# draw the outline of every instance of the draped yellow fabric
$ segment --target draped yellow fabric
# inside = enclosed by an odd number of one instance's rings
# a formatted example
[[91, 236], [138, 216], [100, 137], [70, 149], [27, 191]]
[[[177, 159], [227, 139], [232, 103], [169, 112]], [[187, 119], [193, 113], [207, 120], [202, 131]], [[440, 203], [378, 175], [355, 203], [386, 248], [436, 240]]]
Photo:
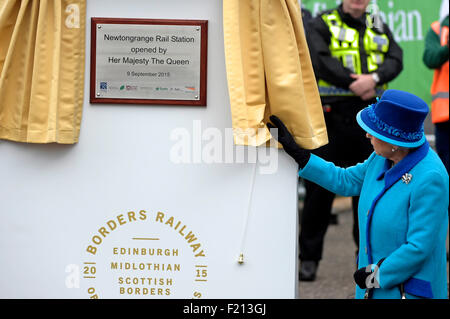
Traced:
[[85, 42], [85, 22], [86, 0], [0, 0], [0, 138], [21, 142], [36, 143], [55, 143], [72, 144], [78, 141], [82, 110], [84, 86]]
[[297, 143], [307, 149], [314, 149], [329, 143], [322, 108], [303, 28], [301, 13], [297, 0], [223, 0], [224, 37], [227, 75], [235, 143], [241, 145], [249, 145], [258, 146], [268, 141], [272, 137], [265, 126], [270, 115], [275, 114], [284, 122], [294, 136]]

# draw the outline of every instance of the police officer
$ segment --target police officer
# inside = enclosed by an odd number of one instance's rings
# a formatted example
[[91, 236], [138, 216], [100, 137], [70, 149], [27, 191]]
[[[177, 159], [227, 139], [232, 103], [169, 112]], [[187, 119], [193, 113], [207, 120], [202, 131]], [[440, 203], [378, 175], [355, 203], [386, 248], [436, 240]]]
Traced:
[[[323, 12], [309, 22], [307, 38], [324, 112], [330, 143], [318, 149], [314, 153], [328, 161], [334, 162], [338, 166], [347, 167], [363, 161], [371, 154], [372, 148], [364, 133], [355, 120], [357, 112], [368, 105], [376, 102], [376, 97], [381, 95], [387, 87], [387, 83], [395, 78], [402, 71], [402, 50], [395, 41], [387, 25], [382, 22], [376, 14], [376, 9], [366, 13], [370, 0], [344, 0], [337, 8]], [[317, 268], [322, 257], [323, 241], [329, 223], [334, 194], [311, 182], [305, 180], [306, 192], [301, 220], [300, 245], [300, 280], [311, 281], [315, 279]], [[358, 246], [357, 207], [359, 198], [355, 196], [352, 200], [354, 217], [353, 238]]]

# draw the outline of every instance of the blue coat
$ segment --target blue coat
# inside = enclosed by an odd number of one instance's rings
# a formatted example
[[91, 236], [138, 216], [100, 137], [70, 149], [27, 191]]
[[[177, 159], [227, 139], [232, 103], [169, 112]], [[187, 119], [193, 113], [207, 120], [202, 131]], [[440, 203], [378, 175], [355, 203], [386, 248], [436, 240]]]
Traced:
[[[438, 156], [426, 142], [421, 147], [410, 153], [401, 161], [391, 168], [390, 161], [374, 153], [363, 163], [344, 169], [313, 155], [304, 168], [299, 171], [299, 176], [310, 180], [335, 193], [345, 196], [360, 196], [358, 213], [360, 234], [359, 245], [358, 268], [377, 263], [380, 259], [385, 258], [379, 269], [376, 277], [379, 288], [373, 290], [373, 298], [384, 299], [393, 299], [400, 298], [399, 284], [404, 283], [407, 298], [448, 298], [447, 287], [446, 254], [446, 239], [448, 228], [449, 178], [445, 168]], [[357, 286], [355, 298], [363, 298], [365, 291]], [[405, 180], [405, 172], [410, 174], [410, 180]]]

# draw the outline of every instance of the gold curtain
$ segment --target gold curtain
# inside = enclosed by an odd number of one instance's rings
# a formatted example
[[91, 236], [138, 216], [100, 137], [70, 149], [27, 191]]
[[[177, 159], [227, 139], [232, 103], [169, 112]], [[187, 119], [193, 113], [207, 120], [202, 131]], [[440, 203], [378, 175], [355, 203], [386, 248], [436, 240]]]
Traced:
[[327, 133], [321, 103], [305, 37], [300, 8], [297, 0], [223, 0], [224, 37], [227, 75], [235, 143], [241, 145], [249, 145], [258, 146], [268, 141], [272, 137], [265, 126], [270, 115], [277, 115], [288, 127], [298, 144], [307, 149], [314, 149], [328, 143]]
[[36, 143], [55, 143], [72, 144], [78, 141], [82, 110], [84, 86], [85, 42], [85, 22], [86, 0], [0, 0], [0, 138], [19, 142]]

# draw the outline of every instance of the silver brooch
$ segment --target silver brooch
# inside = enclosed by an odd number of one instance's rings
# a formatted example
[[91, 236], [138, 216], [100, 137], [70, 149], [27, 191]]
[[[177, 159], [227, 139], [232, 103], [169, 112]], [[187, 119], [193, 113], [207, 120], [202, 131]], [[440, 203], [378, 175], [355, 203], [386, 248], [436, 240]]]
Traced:
[[412, 178], [412, 175], [408, 173], [405, 173], [402, 177], [402, 182], [406, 183], [404, 184], [409, 184]]

